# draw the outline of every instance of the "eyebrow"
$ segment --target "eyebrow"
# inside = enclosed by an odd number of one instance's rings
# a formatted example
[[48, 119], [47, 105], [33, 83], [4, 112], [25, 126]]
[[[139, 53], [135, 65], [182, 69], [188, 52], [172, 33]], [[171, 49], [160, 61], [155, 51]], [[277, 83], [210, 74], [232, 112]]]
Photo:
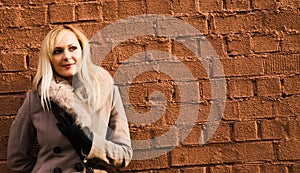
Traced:
[[[65, 47], [69, 47], [75, 45], [77, 44], [73, 43], [68, 45]], [[63, 48], [61, 47], [55, 47], [54, 49]]]

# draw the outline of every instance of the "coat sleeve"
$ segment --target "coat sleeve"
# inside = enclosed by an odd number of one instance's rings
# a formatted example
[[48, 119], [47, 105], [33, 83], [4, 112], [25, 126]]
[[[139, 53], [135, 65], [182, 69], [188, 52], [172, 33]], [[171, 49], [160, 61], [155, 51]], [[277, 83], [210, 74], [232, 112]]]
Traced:
[[92, 147], [89, 155], [86, 159], [93, 158], [98, 158], [103, 161], [107, 164], [119, 167], [124, 167], [128, 165], [131, 160], [133, 153], [131, 146], [129, 130], [128, 123], [118, 88], [115, 85], [114, 87], [111, 113], [109, 121], [106, 139], [103, 137], [95, 133]]
[[36, 131], [32, 123], [31, 119], [30, 104], [31, 100], [32, 92], [27, 92], [26, 97], [21, 107], [18, 111], [17, 115], [10, 128], [8, 143], [7, 152], [7, 158], [8, 166], [12, 171], [25, 173], [26, 172], [31, 172], [35, 164], [36, 160], [33, 154], [33, 150], [34, 142], [36, 138]]

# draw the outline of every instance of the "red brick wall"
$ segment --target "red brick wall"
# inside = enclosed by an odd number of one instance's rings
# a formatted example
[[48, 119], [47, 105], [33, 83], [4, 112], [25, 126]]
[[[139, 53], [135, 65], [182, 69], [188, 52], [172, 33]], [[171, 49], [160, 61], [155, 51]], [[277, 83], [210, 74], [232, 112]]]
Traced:
[[[153, 159], [143, 160], [133, 160], [123, 172], [203, 173], [300, 173], [300, 167], [300, 54], [300, 2], [296, 0], [140, 0], [109, 0], [95, 1], [65, 0], [61, 1], [51, 0], [0, 0], [0, 132], [0, 172], [8, 172], [6, 165], [6, 150], [9, 128], [12, 121], [24, 99], [24, 94], [31, 86], [32, 79], [36, 69], [37, 59], [41, 41], [50, 28], [55, 25], [63, 23], [72, 23], [82, 28], [86, 35], [90, 38], [105, 26], [124, 18], [136, 15], [147, 14], [162, 14], [179, 18], [200, 30], [210, 42], [216, 51], [221, 61], [225, 73], [227, 88], [226, 106], [219, 126], [214, 134], [206, 144], [200, 146], [198, 141], [207, 136], [202, 131], [211, 105], [215, 100], [211, 97], [210, 82], [204, 68], [190, 51], [176, 41], [166, 38], [146, 36], [124, 42], [116, 47], [101, 64], [113, 74], [118, 68], [129, 56], [143, 51], [156, 50], [164, 51], [178, 57], [191, 71], [199, 88], [199, 114], [192, 131], [186, 139], [181, 139], [182, 130], [178, 132], [172, 145], [176, 146], [173, 150]], [[130, 87], [130, 102], [140, 112], [145, 113], [149, 108], [149, 94], [157, 90], [163, 92], [166, 96], [168, 104], [165, 112], [158, 121], [149, 125], [136, 125], [131, 122], [131, 134], [133, 139], [150, 139], [160, 136], [170, 129], [178, 117], [181, 104], [180, 99], [181, 92], [173, 80], [164, 74], [152, 72], [148, 72], [138, 76]], [[161, 150], [171, 147], [163, 144], [150, 143], [146, 146], [135, 146], [146, 153], [147, 149], [159, 146], [155, 150]], [[212, 59], [208, 59], [208, 68], [213, 71]], [[199, 39], [195, 43], [199, 47]]]

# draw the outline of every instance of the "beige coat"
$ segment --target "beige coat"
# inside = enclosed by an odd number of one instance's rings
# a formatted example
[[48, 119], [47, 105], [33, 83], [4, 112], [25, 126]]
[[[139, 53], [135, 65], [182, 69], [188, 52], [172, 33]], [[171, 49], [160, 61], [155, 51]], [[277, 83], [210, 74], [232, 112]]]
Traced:
[[[10, 128], [10, 134], [8, 144], [8, 165], [10, 169], [16, 172], [51, 173], [57, 173], [82, 172], [82, 162], [69, 141], [59, 130], [56, 125], [57, 120], [51, 111], [47, 112], [43, 111], [38, 93], [30, 91], [26, 94], [26, 98]], [[128, 123], [118, 89], [114, 86], [110, 75], [104, 70], [100, 68], [99, 78], [101, 85], [101, 107], [99, 111], [91, 112], [88, 110], [86, 105], [79, 101], [78, 97], [71, 95], [73, 94], [71, 85], [67, 84], [65, 80], [57, 80], [52, 82], [50, 89], [50, 99], [55, 102], [67, 112], [74, 116], [77, 123], [83, 126], [88, 126], [94, 134], [93, 144], [90, 152], [86, 159], [98, 158], [103, 165], [111, 165], [119, 167], [127, 166], [132, 157], [132, 150], [130, 142]], [[38, 156], [34, 156], [32, 151], [36, 138], [39, 146]], [[85, 92], [79, 87], [74, 92], [78, 94]], [[102, 170], [95, 170], [95, 172], [107, 172]]]

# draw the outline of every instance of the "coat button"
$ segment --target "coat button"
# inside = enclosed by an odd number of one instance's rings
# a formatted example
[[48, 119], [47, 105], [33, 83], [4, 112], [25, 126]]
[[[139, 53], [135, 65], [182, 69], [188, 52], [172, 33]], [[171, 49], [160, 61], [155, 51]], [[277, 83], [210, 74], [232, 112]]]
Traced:
[[62, 173], [62, 172], [61, 168], [57, 167], [53, 170], [53, 173]]
[[84, 169], [83, 165], [81, 163], [77, 163], [76, 165], [75, 163], [74, 169], [79, 172], [83, 171]]
[[54, 147], [53, 150], [53, 152], [57, 154], [60, 153], [61, 153], [62, 149], [59, 147]]

